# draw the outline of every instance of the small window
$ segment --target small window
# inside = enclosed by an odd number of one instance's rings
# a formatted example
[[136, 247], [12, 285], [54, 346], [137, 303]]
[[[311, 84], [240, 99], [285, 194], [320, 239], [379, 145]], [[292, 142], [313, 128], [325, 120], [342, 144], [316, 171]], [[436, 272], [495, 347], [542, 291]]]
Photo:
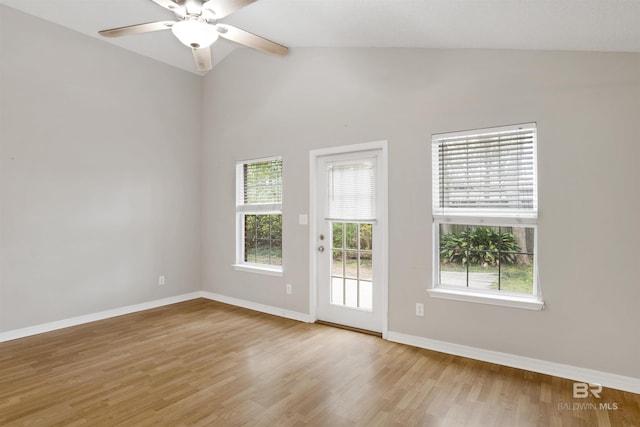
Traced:
[[432, 139], [434, 266], [433, 286], [429, 293], [437, 297], [538, 309], [542, 307], [541, 293], [538, 288], [536, 271], [537, 207], [536, 124], [521, 125], [445, 134], [433, 135]]
[[282, 273], [282, 158], [273, 158], [239, 162], [236, 169], [237, 179], [237, 200], [236, 204], [237, 242], [236, 268], [253, 270], [268, 273]]

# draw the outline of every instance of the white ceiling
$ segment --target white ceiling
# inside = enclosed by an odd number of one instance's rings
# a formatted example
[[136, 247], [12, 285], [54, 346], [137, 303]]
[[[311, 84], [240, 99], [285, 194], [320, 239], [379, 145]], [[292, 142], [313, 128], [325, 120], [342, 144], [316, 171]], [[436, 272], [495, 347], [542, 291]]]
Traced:
[[[640, 0], [260, 0], [221, 20], [290, 47], [376, 47], [475, 48], [601, 51], [640, 52]], [[190, 50], [176, 40], [170, 31], [157, 32], [117, 38], [105, 39], [97, 34], [98, 30], [159, 20], [174, 19], [173, 14], [149, 0], [0, 0], [4, 4], [88, 35], [191, 72], [196, 72]], [[215, 65], [239, 46], [231, 42], [219, 39], [212, 48]]]

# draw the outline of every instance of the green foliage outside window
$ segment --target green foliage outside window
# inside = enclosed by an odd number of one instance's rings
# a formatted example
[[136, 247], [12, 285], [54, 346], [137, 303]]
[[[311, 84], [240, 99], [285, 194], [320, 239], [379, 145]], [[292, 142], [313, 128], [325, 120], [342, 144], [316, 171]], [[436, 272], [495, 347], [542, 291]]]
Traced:
[[517, 255], [521, 248], [517, 243], [512, 233], [502, 232], [497, 227], [472, 227], [461, 232], [442, 235], [440, 239], [440, 246], [441, 262], [465, 265], [495, 266], [500, 263], [510, 265], [516, 263]]
[[[361, 254], [361, 258], [371, 258], [372, 243], [372, 224], [345, 223], [335, 222], [332, 226], [333, 249], [346, 249], [347, 258], [352, 259], [356, 259], [356, 254], [355, 250], [368, 251]], [[358, 243], [358, 236], [360, 240]]]
[[270, 214], [268, 215], [245, 215], [244, 219], [245, 233], [244, 257], [245, 262], [272, 265], [282, 265], [282, 214]]

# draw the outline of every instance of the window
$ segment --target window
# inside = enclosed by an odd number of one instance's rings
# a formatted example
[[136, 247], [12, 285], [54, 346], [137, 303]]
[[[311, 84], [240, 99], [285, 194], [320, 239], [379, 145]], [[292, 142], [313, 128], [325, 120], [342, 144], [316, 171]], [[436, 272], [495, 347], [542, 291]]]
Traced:
[[236, 201], [237, 240], [236, 269], [278, 274], [282, 273], [282, 159], [278, 157], [251, 161], [239, 162], [236, 169], [237, 192]]
[[543, 305], [541, 295], [537, 285], [536, 255], [537, 233], [537, 196], [536, 127], [534, 123], [497, 128], [433, 135], [432, 141], [434, 269], [433, 287], [429, 290], [431, 296], [535, 309], [541, 309]]

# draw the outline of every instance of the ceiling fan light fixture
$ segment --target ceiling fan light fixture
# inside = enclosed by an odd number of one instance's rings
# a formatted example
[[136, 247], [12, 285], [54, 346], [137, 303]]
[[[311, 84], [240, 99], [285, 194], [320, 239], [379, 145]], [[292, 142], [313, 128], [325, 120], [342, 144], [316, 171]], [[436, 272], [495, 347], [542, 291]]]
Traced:
[[218, 39], [218, 33], [214, 26], [195, 19], [188, 19], [175, 23], [171, 28], [173, 33], [184, 45], [195, 49], [208, 47]]

